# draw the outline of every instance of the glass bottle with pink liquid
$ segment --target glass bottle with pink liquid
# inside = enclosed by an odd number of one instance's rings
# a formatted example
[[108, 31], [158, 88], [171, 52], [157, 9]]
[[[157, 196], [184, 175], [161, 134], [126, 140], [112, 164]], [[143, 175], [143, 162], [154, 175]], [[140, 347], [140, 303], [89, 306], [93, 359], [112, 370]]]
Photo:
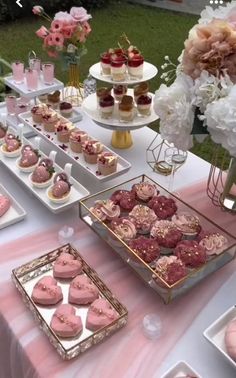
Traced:
[[49, 85], [53, 84], [54, 80], [54, 64], [50, 62], [47, 62], [42, 64], [42, 68], [43, 78], [44, 84]]
[[38, 87], [38, 74], [37, 70], [29, 68], [27, 68], [25, 69], [26, 81], [27, 89], [30, 91], [36, 90]]
[[7, 95], [5, 99], [6, 101], [6, 105], [7, 111], [9, 115], [14, 115], [16, 111], [16, 109], [17, 101], [16, 96], [12, 95]]
[[20, 84], [24, 82], [24, 63], [19, 61], [16, 61], [12, 63], [13, 79], [16, 84]]

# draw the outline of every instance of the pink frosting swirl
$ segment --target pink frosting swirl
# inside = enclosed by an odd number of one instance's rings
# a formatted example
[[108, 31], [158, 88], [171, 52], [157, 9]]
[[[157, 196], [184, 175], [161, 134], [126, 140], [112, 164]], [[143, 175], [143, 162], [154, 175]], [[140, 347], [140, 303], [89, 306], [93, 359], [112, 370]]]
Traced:
[[101, 209], [99, 205], [97, 206], [96, 204], [95, 206], [90, 208], [90, 212], [96, 216], [99, 220], [104, 221], [106, 220], [106, 216]]
[[135, 238], [136, 234], [136, 228], [134, 224], [131, 219], [125, 218], [120, 218], [113, 221], [112, 222], [111, 227], [112, 229], [121, 240], [127, 241], [132, 239]]
[[157, 218], [154, 211], [146, 206], [142, 205], [136, 205], [129, 214], [131, 216], [130, 217], [134, 218], [137, 229], [141, 231], [142, 232], [149, 232], [152, 225], [156, 220]]
[[212, 234], [206, 235], [199, 243], [199, 245], [205, 248], [207, 255], [212, 255], [216, 254], [217, 255], [223, 252], [225, 249], [228, 243], [228, 240], [222, 235], [218, 233], [214, 233]]
[[99, 207], [100, 209], [106, 217], [106, 220], [111, 220], [119, 217], [120, 215], [120, 209], [119, 205], [113, 204], [115, 203], [111, 200], [109, 199], [107, 200], [102, 201], [97, 201], [96, 203], [96, 207]]
[[179, 230], [185, 234], [198, 234], [200, 231], [201, 230], [200, 221], [198, 217], [194, 215], [186, 213], [181, 213], [183, 214], [175, 214], [172, 218], [172, 220]]
[[145, 181], [138, 184], [135, 184], [132, 189], [135, 191], [137, 197], [143, 201], [145, 202], [149, 201], [152, 197], [157, 195], [158, 193], [159, 195], [159, 190], [158, 192], [155, 185]]

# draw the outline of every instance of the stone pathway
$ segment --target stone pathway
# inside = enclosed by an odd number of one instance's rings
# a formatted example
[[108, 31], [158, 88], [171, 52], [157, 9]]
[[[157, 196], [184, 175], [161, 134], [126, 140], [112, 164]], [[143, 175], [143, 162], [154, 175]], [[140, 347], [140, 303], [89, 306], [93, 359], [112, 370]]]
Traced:
[[[199, 15], [206, 5], [211, 5], [209, 0], [182, 0], [182, 2], [178, 2], [178, 0], [129, 0], [129, 2], [142, 4], [145, 5], [175, 11]], [[218, 3], [219, 5], [219, 0]]]

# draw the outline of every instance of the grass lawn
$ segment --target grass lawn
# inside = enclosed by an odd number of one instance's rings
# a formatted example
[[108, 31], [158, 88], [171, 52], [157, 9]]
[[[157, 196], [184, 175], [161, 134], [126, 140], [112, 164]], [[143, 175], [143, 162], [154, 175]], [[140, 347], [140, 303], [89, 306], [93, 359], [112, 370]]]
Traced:
[[[91, 13], [93, 17], [91, 22], [92, 32], [87, 42], [88, 53], [81, 59], [81, 80], [85, 78], [91, 65], [98, 61], [100, 53], [111, 47], [116, 45], [117, 41], [122, 33], [125, 32], [132, 43], [140, 48], [146, 60], [154, 64], [159, 68], [163, 63], [165, 55], [169, 55], [174, 62], [180, 54], [183, 48], [183, 42], [187, 38], [189, 29], [197, 22], [197, 16], [174, 13], [156, 8], [146, 7], [117, 1], [113, 1], [110, 5], [103, 9], [96, 10]], [[46, 54], [42, 49], [42, 44], [40, 39], [35, 35], [35, 31], [43, 24], [47, 26], [43, 19], [33, 16], [28, 19], [21, 19], [11, 23], [0, 25], [0, 56], [10, 62], [16, 59], [24, 60], [26, 64], [29, 51], [33, 49], [42, 60], [49, 60]], [[199, 154], [208, 161], [210, 150], [210, 146], [208, 141], [207, 146], [204, 150], [198, 145], [194, 146], [194, 153]], [[150, 82], [150, 89], [154, 91], [160, 86], [160, 74]], [[66, 73], [62, 72], [60, 67], [60, 63], [56, 62], [57, 77], [66, 83]], [[156, 123], [151, 125], [152, 128], [157, 129], [159, 125]]]

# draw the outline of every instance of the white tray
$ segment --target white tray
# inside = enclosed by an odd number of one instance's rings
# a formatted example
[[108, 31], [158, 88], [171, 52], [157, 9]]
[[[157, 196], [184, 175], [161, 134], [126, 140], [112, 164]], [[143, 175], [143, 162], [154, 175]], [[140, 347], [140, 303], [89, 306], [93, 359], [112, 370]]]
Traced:
[[[109, 129], [116, 130], [130, 130], [130, 131], [141, 128], [159, 119], [155, 112], [153, 106], [152, 102], [151, 108], [151, 112], [149, 116], [143, 116], [139, 115], [136, 108], [133, 110], [137, 113], [132, 121], [128, 122], [120, 121], [119, 117], [118, 102], [115, 102], [114, 111], [112, 117], [107, 119], [102, 118], [99, 110], [97, 106], [97, 97], [95, 92], [84, 99], [82, 104], [82, 108], [85, 114], [86, 114], [97, 123], [102, 126]], [[133, 90], [129, 88], [127, 94], [133, 96]], [[155, 96], [151, 93], [148, 94], [153, 97]]]
[[[16, 160], [20, 157], [14, 158], [9, 158], [5, 156], [0, 152], [0, 159], [3, 164], [26, 186], [48, 209], [55, 214], [66, 210], [76, 204], [80, 200], [88, 195], [89, 195], [89, 191], [85, 188], [77, 181], [72, 177], [70, 177], [70, 183], [72, 184], [70, 196], [68, 201], [62, 204], [56, 204], [51, 202], [47, 196], [47, 191], [48, 187], [39, 189], [33, 186], [29, 179], [30, 173], [25, 173], [20, 171], [16, 164]], [[22, 141], [23, 145], [28, 144], [35, 148], [35, 144], [23, 137]], [[54, 163], [55, 173], [63, 172], [63, 169]], [[40, 155], [41, 155], [40, 159], [48, 157], [40, 150]]]
[[2, 229], [13, 224], [22, 220], [25, 218], [26, 214], [25, 210], [21, 207], [11, 194], [0, 184], [0, 195], [3, 195], [9, 197], [11, 204], [11, 205], [8, 211], [1, 217], [0, 218], [0, 229]]
[[229, 309], [214, 322], [205, 330], [203, 334], [204, 334], [205, 338], [223, 355], [228, 362], [230, 362], [233, 367], [236, 368], [236, 361], [233, 360], [228, 354], [226, 350], [224, 339], [225, 331], [226, 331], [226, 327], [231, 320], [236, 319], [236, 306], [234, 306]]
[[[118, 156], [118, 163], [116, 172], [106, 176], [100, 175], [97, 174], [97, 164], [88, 164], [84, 159], [82, 153], [77, 154], [71, 151], [68, 144], [63, 144], [58, 141], [55, 133], [46, 133], [41, 125], [37, 124], [37, 125], [33, 122], [30, 111], [26, 113], [22, 113], [19, 117], [23, 123], [28, 125], [47, 141], [51, 143], [53, 147], [57, 149], [60, 153], [64, 153], [66, 156], [70, 157], [72, 163], [74, 164], [76, 163], [82, 167], [91, 175], [97, 179], [102, 182], [110, 180], [116, 177], [125, 173], [131, 168], [131, 164], [123, 158], [110, 149], [104, 145], [104, 151], [111, 151], [114, 155]], [[91, 134], [89, 138], [92, 138]]]
[[[83, 116], [81, 110], [76, 108], [77, 107], [73, 107], [72, 114], [69, 118], [64, 117], [65, 118], [69, 121], [73, 123], [81, 121], [83, 118]], [[61, 114], [59, 109], [56, 109], [56, 110], [61, 117], [63, 117]], [[38, 98], [37, 101], [39, 103], [44, 103], [42, 102], [41, 102]], [[60, 101], [63, 102], [63, 101], [64, 100]]]
[[186, 374], [193, 376], [193, 378], [201, 378], [201, 377], [197, 372], [193, 370], [193, 368], [184, 361], [179, 361], [179, 362], [168, 370], [165, 374], [160, 377], [163, 378], [179, 378], [179, 377], [183, 378]]
[[29, 91], [27, 88], [26, 83], [26, 79], [24, 79], [24, 82], [20, 84], [16, 84], [13, 79], [13, 76], [8, 76], [4, 78], [5, 84], [16, 91], [18, 93], [25, 97], [30, 98], [34, 98], [42, 94], [53, 92], [57, 90], [60, 90], [64, 88], [64, 84], [60, 81], [56, 79], [54, 79], [54, 83], [50, 85], [45, 85], [42, 79], [42, 75], [41, 73], [40, 78], [38, 84], [38, 88], [37, 90]]
[[129, 77], [127, 73], [126, 78], [125, 80], [120, 82], [116, 82], [112, 79], [111, 75], [106, 75], [102, 74], [101, 69], [101, 65], [99, 61], [98, 63], [97, 63], [90, 67], [89, 71], [90, 75], [91, 75], [98, 80], [99, 80], [112, 84], [125, 84], [129, 85], [136, 84], [141, 82], [150, 80], [157, 75], [158, 71], [158, 70], [153, 64], [146, 62], [144, 62], [143, 73], [143, 77], [141, 78], [142, 79], [138, 78]]
[[[20, 122], [17, 116], [13, 115], [7, 115], [6, 122], [8, 127], [12, 127], [13, 129], [17, 131], [17, 127]], [[29, 126], [25, 124], [23, 128], [23, 133], [25, 137], [29, 137], [35, 134], [35, 132]], [[1, 102], [0, 105], [0, 114], [7, 114], [6, 104], [5, 102]]]

